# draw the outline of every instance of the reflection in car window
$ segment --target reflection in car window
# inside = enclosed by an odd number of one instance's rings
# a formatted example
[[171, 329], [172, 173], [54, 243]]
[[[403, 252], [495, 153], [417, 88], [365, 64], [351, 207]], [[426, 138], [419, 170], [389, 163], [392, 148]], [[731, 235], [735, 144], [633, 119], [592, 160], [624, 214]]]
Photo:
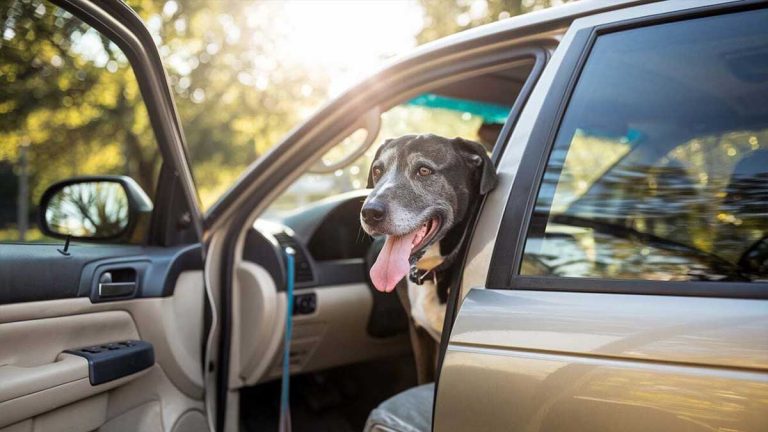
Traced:
[[521, 274], [624, 279], [747, 281], [768, 280], [768, 102], [768, 25], [768, 11], [761, 10], [660, 25], [599, 36], [565, 114], [543, 178], [524, 251]]
[[43, 193], [52, 183], [76, 176], [91, 175], [127, 175], [134, 179], [151, 198], [154, 193], [161, 161], [152, 128], [132, 68], [121, 50], [101, 34], [66, 11], [48, 2], [39, 1], [31, 2], [0, 2], [0, 90], [0, 242], [48, 241], [36, 227], [36, 208]]

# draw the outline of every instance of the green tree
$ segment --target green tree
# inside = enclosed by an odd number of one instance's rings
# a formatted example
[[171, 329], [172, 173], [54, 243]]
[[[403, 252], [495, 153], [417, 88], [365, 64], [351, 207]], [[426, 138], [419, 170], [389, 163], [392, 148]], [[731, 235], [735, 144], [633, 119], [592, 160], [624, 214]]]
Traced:
[[[43, 191], [52, 183], [67, 177], [89, 174], [127, 174], [134, 178], [147, 190], [152, 192], [159, 163], [154, 139], [133, 73], [126, 59], [117, 46], [67, 12], [47, 2], [14, 0], [0, 3], [0, 140], [0, 160], [13, 165], [16, 172], [25, 171], [29, 184], [29, 218]], [[0, 221], [0, 229], [10, 221]]]
[[303, 114], [327, 99], [328, 78], [322, 74], [291, 62], [285, 54], [281, 42], [285, 34], [281, 2], [205, 1], [194, 0], [168, 1], [159, 6], [153, 1], [130, 0], [129, 4], [138, 12], [155, 36], [168, 72], [185, 133], [194, 175], [204, 208], [210, 206], [248, 165], [269, 150], [286, 133], [300, 122]]
[[[9, 167], [19, 174], [22, 149], [26, 148], [31, 220], [40, 195], [52, 182], [76, 175], [95, 174], [124, 174], [133, 177], [152, 196], [160, 163], [155, 140], [132, 69], [119, 47], [67, 12], [44, 0], [7, 0], [0, 3], [0, 162], [2, 178], [9, 177]], [[210, 206], [248, 165], [270, 150], [279, 139], [328, 98], [330, 80], [323, 70], [299, 62], [284, 50], [291, 19], [284, 2], [225, 0], [127, 0], [149, 28], [162, 54], [185, 133], [186, 142], [198, 189], [204, 208]], [[549, 5], [557, 0], [419, 0], [424, 12], [424, 25], [417, 42], [425, 42], [474, 26]], [[4, 207], [14, 207], [13, 186], [0, 188]], [[16, 221], [12, 212], [0, 212], [0, 230]]]

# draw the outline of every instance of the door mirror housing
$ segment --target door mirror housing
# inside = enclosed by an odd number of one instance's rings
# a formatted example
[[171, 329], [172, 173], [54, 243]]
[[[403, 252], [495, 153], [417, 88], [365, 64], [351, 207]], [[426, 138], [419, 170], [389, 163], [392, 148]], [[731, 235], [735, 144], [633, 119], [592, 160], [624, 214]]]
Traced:
[[85, 176], [68, 179], [51, 185], [42, 196], [39, 208], [39, 225], [45, 235], [56, 238], [71, 238], [79, 240], [97, 242], [138, 242], [145, 233], [153, 208], [152, 202], [142, 188], [131, 177], [121, 176]]

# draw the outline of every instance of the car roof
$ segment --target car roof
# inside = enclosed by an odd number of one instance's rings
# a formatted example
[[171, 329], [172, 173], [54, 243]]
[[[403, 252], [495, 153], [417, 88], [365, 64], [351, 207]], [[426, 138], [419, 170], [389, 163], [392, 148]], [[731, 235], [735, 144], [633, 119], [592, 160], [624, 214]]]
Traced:
[[657, 2], [661, 0], [582, 0], [553, 7], [538, 10], [504, 19], [456, 33], [419, 46], [403, 56], [395, 57], [385, 68], [398, 63], [404, 63], [416, 58], [420, 58], [434, 52], [480, 40], [502, 38], [513, 38], [518, 37], [530, 31], [535, 31], [540, 27], [542, 33], [549, 31], [560, 29], [564, 32], [572, 21], [582, 17], [644, 4]]

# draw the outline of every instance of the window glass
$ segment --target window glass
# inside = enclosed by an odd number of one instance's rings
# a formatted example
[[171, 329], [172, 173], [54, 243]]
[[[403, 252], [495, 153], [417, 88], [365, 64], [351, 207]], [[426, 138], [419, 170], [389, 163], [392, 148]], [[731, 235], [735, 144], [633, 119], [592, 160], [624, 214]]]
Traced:
[[664, 280], [745, 281], [768, 280], [768, 64], [768, 11], [760, 10], [653, 26], [600, 36], [594, 46], [567, 109], [546, 168], [524, 250], [521, 274], [601, 278]]
[[160, 164], [159, 153], [135, 76], [125, 56], [114, 43], [64, 10], [50, 3], [41, 1], [11, 1], [0, 4], [0, 242], [23, 242], [51, 240], [44, 238], [37, 227], [36, 208], [45, 189], [53, 183], [75, 176], [90, 175], [126, 175], [131, 177], [152, 197]]

